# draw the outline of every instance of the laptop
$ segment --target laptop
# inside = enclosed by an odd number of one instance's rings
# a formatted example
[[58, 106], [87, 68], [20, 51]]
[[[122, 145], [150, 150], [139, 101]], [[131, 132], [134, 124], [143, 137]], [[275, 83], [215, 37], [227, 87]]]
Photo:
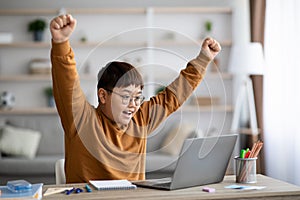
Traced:
[[152, 188], [168, 190], [172, 190], [197, 186], [221, 182], [223, 180], [236, 143], [237, 138], [237, 134], [231, 134], [229, 135], [222, 135], [213, 137], [197, 138], [190, 138], [185, 140], [180, 153], [177, 161], [175, 170], [172, 177], [157, 179], [149, 179], [141, 181], [134, 181], [133, 183], [138, 186]]

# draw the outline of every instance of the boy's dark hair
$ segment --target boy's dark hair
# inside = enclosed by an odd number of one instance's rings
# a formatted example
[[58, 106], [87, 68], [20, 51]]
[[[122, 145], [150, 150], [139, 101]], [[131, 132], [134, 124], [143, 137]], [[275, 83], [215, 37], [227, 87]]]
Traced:
[[126, 87], [132, 85], [137, 86], [135, 87], [140, 86], [142, 90], [144, 86], [142, 77], [135, 67], [128, 63], [124, 62], [116, 61], [114, 61], [109, 63], [99, 71], [98, 76], [97, 92], [100, 88], [101, 88], [109, 90], [113, 90], [114, 87]]

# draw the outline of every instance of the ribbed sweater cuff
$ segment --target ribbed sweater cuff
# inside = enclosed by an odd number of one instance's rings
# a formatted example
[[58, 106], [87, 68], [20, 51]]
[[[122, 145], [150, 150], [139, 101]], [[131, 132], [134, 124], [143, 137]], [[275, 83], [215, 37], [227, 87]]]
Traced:
[[53, 39], [52, 42], [52, 55], [55, 56], [63, 56], [68, 54], [70, 50], [70, 45], [69, 40], [66, 41], [61, 43], [57, 43], [53, 42]]
[[206, 55], [205, 54], [202, 50], [199, 55], [194, 59], [190, 61], [193, 65], [199, 72], [201, 74], [205, 74], [208, 64], [211, 62], [211, 59]]

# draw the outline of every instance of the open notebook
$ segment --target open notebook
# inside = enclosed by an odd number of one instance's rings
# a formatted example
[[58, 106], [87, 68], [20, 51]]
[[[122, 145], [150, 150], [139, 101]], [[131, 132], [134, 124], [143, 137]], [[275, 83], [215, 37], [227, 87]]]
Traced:
[[136, 189], [137, 187], [137, 186], [132, 184], [130, 181], [126, 180], [91, 180], [89, 181], [96, 189], [101, 190], [121, 190]]

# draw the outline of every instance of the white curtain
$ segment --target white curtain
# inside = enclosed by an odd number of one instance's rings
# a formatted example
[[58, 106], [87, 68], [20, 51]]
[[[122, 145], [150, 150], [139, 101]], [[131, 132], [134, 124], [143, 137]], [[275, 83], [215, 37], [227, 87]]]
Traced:
[[300, 185], [300, 0], [267, 0], [266, 15], [265, 40], [265, 56], [267, 65], [264, 78], [264, 101], [265, 145], [266, 175], [298, 185]]

